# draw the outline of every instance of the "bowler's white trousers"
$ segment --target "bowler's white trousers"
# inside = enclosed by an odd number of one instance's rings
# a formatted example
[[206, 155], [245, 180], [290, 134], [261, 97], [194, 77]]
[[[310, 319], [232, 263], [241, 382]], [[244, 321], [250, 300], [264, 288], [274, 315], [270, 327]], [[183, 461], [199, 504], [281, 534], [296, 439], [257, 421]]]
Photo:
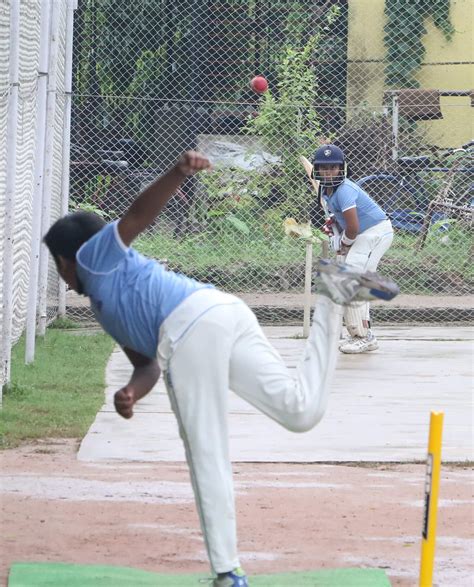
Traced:
[[178, 422], [180, 435], [184, 443], [196, 504], [212, 570], [217, 574], [239, 567], [232, 472], [229, 454], [228, 425], [227, 418], [229, 389], [289, 430], [302, 433], [315, 426], [322, 417], [327, 406], [329, 387], [335, 366], [342, 319], [342, 308], [323, 296], [317, 296], [312, 326], [302, 357], [293, 376], [263, 333], [254, 314], [241, 299], [214, 289], [196, 291], [174, 310], [161, 326], [158, 350], [158, 360], [163, 372], [172, 407]]

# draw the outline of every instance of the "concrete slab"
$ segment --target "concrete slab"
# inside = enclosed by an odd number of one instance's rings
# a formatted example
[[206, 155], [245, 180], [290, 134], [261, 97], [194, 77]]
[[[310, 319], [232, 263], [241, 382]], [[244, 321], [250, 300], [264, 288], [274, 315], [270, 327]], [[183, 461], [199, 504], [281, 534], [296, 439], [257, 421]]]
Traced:
[[[473, 418], [473, 330], [466, 327], [377, 327], [380, 350], [364, 355], [340, 355], [328, 410], [322, 422], [310, 432], [299, 434], [289, 432], [231, 393], [229, 420], [231, 455], [233, 462], [409, 461], [426, 459], [430, 410], [444, 410], [443, 461], [468, 461], [474, 459]], [[106, 401], [79, 448], [78, 459], [84, 461], [118, 460], [135, 461], [184, 461], [184, 453], [164, 385], [161, 379], [153, 391], [137, 405], [134, 418], [127, 422], [116, 415], [112, 403], [113, 394], [128, 380], [131, 368], [124, 354], [118, 348], [112, 355], [107, 368]], [[265, 331], [290, 368], [294, 368], [304, 344], [299, 327], [266, 327]]]

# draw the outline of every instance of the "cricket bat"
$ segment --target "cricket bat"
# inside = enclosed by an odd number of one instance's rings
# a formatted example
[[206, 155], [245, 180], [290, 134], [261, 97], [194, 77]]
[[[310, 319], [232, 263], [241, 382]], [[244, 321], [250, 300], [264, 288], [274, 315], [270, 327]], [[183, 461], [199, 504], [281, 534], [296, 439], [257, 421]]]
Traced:
[[325, 213], [326, 217], [329, 217], [329, 212], [326, 203], [322, 197], [320, 193], [320, 182], [316, 180], [312, 177], [313, 166], [309, 160], [305, 156], [300, 156], [299, 159], [304, 168], [312, 186], [314, 190], [318, 196], [319, 202]]

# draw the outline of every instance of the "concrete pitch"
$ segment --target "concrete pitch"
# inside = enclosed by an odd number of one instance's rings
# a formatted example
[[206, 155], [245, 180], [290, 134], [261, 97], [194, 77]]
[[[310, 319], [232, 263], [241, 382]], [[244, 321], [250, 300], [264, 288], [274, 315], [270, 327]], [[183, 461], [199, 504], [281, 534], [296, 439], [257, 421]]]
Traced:
[[[473, 460], [473, 332], [468, 327], [424, 327], [396, 326], [377, 328], [380, 350], [362, 355], [340, 355], [327, 413], [320, 424], [311, 431], [303, 434], [290, 433], [231, 392], [229, 422], [232, 460], [236, 462], [407, 461], [426, 459], [430, 410], [445, 411], [442, 461], [458, 461]], [[125, 356], [118, 348], [112, 355], [107, 368], [106, 401], [79, 448], [78, 459], [84, 461], [118, 460], [137, 461], [184, 461], [184, 453], [164, 385], [161, 379], [154, 390], [136, 406], [135, 417], [127, 422], [115, 414], [112, 401], [114, 392], [128, 381], [131, 369]], [[266, 327], [265, 331], [290, 368], [294, 368], [302, 350], [301, 327]]]

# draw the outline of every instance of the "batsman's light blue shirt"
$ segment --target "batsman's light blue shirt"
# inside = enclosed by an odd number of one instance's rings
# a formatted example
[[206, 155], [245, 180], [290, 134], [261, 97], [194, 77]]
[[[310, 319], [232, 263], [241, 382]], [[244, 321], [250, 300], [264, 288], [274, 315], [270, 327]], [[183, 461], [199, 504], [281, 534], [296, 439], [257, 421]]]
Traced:
[[363, 232], [388, 218], [380, 207], [360, 186], [346, 178], [329, 197], [323, 190], [323, 197], [327, 204], [329, 211], [334, 214], [339, 225], [344, 229], [346, 228], [346, 222], [342, 213], [352, 208], [356, 208], [360, 227], [358, 231]]
[[98, 321], [104, 329], [109, 334], [122, 346], [136, 351], [151, 358], [156, 356], [160, 325], [180, 303], [197, 290], [214, 286], [198, 282], [183, 275], [168, 271], [159, 263], [142, 255], [132, 248], [124, 245], [120, 238], [117, 227], [118, 221], [105, 226], [82, 246], [76, 255], [77, 267], [77, 274], [85, 293], [91, 299], [91, 306]]

